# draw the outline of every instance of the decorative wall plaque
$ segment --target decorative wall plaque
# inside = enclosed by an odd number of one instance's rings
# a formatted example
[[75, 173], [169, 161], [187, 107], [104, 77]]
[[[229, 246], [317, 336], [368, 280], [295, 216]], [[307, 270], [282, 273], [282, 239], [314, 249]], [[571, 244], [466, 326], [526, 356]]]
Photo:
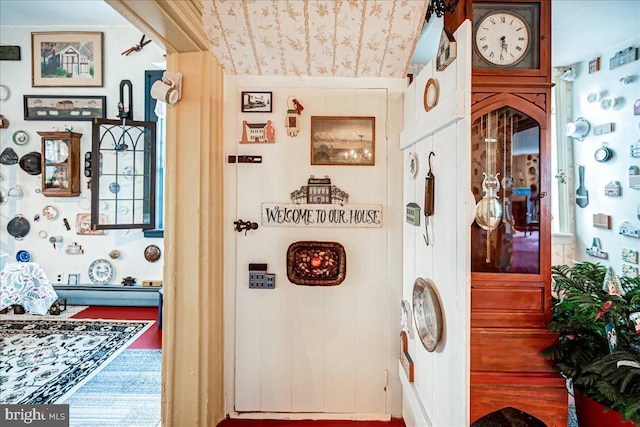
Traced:
[[291, 244], [287, 251], [287, 277], [293, 283], [298, 285], [321, 286], [333, 286], [338, 285], [343, 282], [346, 277], [346, 253], [342, 244], [335, 242], [305, 241], [300, 241]]
[[591, 247], [586, 249], [586, 253], [589, 255], [600, 258], [605, 259], [609, 258], [608, 257], [608, 253], [601, 250], [600, 242], [599, 238], [595, 237], [594, 237], [592, 241], [592, 243]]
[[598, 228], [610, 229], [611, 227], [611, 217], [608, 215], [601, 213], [597, 213], [599, 214], [593, 214], [593, 227]]

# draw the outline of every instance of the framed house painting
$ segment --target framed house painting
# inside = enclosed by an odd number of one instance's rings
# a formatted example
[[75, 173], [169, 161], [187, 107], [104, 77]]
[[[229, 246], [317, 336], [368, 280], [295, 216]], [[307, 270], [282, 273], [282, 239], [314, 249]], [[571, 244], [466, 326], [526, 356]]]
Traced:
[[331, 116], [311, 116], [311, 165], [350, 165], [371, 166], [375, 165], [375, 117]]
[[99, 32], [36, 32], [32, 34], [32, 87], [103, 87], [103, 33]]

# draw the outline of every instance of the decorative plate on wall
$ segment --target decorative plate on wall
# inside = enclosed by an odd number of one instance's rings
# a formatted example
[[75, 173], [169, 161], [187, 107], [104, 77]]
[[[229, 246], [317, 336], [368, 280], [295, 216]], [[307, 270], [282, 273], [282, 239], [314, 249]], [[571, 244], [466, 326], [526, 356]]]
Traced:
[[300, 285], [321, 286], [332, 286], [339, 285], [346, 278], [346, 253], [344, 248], [340, 243], [334, 242], [302, 241], [290, 244], [287, 253], [287, 274], [288, 278], [292, 283]]
[[440, 303], [435, 288], [434, 282], [428, 279], [417, 278], [414, 283], [413, 292], [413, 310], [415, 326], [421, 341], [427, 351], [432, 352], [435, 350], [442, 336], [442, 325], [443, 321]]
[[113, 279], [114, 273], [114, 269], [112, 264], [108, 260], [104, 259], [97, 259], [90, 264], [88, 271], [89, 277], [91, 281], [95, 284], [107, 284]]

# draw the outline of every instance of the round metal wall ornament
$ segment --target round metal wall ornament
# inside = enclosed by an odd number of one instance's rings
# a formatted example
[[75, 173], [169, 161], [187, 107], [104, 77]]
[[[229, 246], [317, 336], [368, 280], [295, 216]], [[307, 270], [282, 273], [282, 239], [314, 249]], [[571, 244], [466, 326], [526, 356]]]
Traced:
[[144, 251], [144, 255], [145, 259], [149, 262], [155, 262], [160, 258], [161, 252], [159, 247], [155, 245], [150, 245], [146, 247]]
[[428, 279], [417, 278], [414, 283], [413, 292], [413, 316], [417, 332], [423, 345], [427, 351], [432, 352], [435, 350], [442, 336], [442, 325], [443, 321], [440, 303], [435, 288], [434, 282]]
[[438, 99], [439, 92], [438, 83], [436, 79], [430, 78], [427, 82], [425, 87], [424, 94], [424, 99], [423, 101], [426, 113], [436, 106]]

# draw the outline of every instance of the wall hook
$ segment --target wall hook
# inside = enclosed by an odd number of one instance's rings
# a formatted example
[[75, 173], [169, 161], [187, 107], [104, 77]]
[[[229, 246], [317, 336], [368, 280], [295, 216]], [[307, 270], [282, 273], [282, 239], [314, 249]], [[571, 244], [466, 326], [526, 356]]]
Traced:
[[246, 231], [245, 232], [245, 236], [249, 230], [254, 230], [258, 229], [258, 224], [255, 222], [248, 221], [244, 221], [240, 219], [236, 220], [238, 221], [234, 221], [234, 226], [235, 224], [234, 230], [238, 232]]

